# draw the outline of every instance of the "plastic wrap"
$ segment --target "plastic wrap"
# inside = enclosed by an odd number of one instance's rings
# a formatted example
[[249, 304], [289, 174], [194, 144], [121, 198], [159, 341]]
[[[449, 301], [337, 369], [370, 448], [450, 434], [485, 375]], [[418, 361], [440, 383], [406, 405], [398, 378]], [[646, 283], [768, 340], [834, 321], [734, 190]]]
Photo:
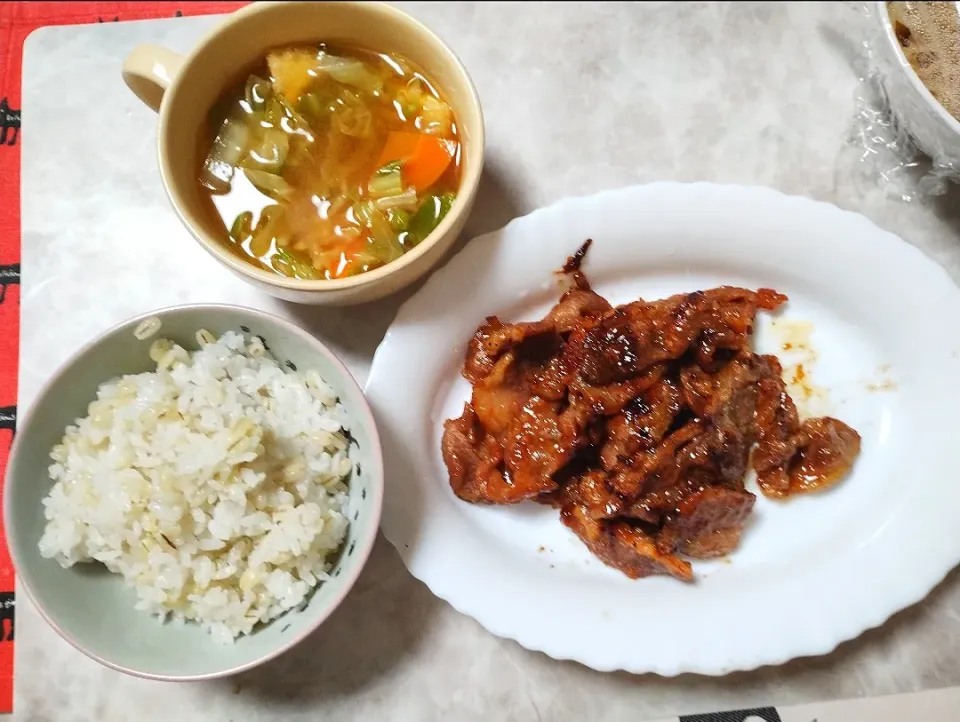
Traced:
[[[860, 48], [854, 117], [847, 141], [859, 154], [859, 170], [863, 175], [877, 184], [891, 197], [907, 202], [945, 193], [949, 182], [960, 183], [960, 125], [942, 108], [934, 107], [936, 101], [923, 90], [917, 90], [921, 84], [910, 66], [894, 46], [883, 19], [876, 14], [886, 11], [885, 3], [850, 3], [856, 14], [858, 23], [853, 36]], [[953, 123], [958, 125], [954, 136]]]

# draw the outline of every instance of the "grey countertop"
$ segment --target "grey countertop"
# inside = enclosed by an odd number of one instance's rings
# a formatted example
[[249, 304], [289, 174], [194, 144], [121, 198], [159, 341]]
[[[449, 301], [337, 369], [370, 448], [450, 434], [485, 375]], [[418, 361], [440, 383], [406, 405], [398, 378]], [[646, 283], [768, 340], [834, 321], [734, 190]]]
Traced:
[[[487, 167], [465, 240], [564, 196], [661, 179], [768, 185], [856, 210], [926, 251], [960, 280], [960, 220], [955, 193], [922, 202], [896, 202], [863, 176], [856, 149], [844, 143], [853, 116], [858, 48], [848, 32], [857, 18], [846, 3], [581, 3], [399, 3], [449, 41], [473, 75], [483, 102], [488, 128]], [[105, 669], [61, 641], [21, 596], [16, 647], [16, 718], [35, 722], [109, 721], [410, 720], [640, 720], [680, 713], [894, 693], [960, 684], [960, 576], [954, 572], [927, 600], [828, 656], [716, 679], [686, 675], [674, 679], [598, 673], [574, 663], [558, 662], [495, 637], [433, 596], [407, 573], [395, 551], [381, 538], [357, 586], [334, 616], [299, 647], [259, 669], [230, 680], [176, 685], [139, 680]], [[156, 118], [128, 93], [118, 74], [122, 59], [137, 43], [150, 41], [184, 51], [216, 21], [212, 17], [41, 29], [29, 37], [25, 49], [23, 99], [23, 265], [20, 403], [25, 410], [52, 369], [90, 337], [132, 314], [176, 303], [208, 301], [239, 303], [279, 312], [312, 329], [338, 352], [362, 383], [374, 351], [405, 295], [353, 309], [323, 310], [292, 306], [261, 295], [221, 269], [189, 238], [166, 203], [154, 158]]]

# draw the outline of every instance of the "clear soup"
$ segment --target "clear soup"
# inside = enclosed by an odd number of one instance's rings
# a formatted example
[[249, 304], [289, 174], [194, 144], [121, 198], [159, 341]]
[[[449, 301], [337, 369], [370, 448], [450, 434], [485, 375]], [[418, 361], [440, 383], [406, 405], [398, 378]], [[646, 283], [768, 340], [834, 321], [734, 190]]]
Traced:
[[401, 57], [355, 49], [322, 45], [289, 47], [269, 52], [260, 67], [218, 101], [213, 113], [214, 136], [198, 177], [229, 232], [230, 249], [245, 261], [284, 276], [306, 279], [334, 279], [356, 275], [389, 263], [416, 246], [432, 232], [452, 206], [460, 183], [460, 146], [455, 116], [434, 85], [410, 62]]

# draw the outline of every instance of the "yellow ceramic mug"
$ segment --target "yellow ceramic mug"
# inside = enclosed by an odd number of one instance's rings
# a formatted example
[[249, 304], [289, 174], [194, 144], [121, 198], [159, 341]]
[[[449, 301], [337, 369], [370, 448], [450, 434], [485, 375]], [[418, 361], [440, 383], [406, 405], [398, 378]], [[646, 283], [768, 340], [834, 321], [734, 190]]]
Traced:
[[[373, 300], [397, 291], [421, 277], [442, 258], [464, 226], [476, 195], [483, 164], [484, 128], [480, 102], [472, 82], [457, 56], [432, 32], [412, 18], [387, 4], [356, 2], [273, 2], [253, 4], [233, 14], [203, 39], [185, 58], [160, 46], [138, 46], [125, 61], [122, 74], [128, 86], [146, 104], [159, 112], [158, 152], [162, 180], [173, 207], [185, 226], [207, 251], [236, 274], [270, 294], [298, 303], [342, 305]], [[380, 268], [349, 278], [330, 280], [301, 280], [278, 275], [244, 262], [227, 249], [227, 232], [219, 218], [209, 211], [208, 200], [197, 178], [205, 150], [202, 141], [210, 108], [241, 71], [264, 58], [267, 51], [278, 46], [324, 42], [404, 55], [423, 69], [453, 107], [463, 148], [461, 183], [454, 206], [430, 236], [400, 258]]]

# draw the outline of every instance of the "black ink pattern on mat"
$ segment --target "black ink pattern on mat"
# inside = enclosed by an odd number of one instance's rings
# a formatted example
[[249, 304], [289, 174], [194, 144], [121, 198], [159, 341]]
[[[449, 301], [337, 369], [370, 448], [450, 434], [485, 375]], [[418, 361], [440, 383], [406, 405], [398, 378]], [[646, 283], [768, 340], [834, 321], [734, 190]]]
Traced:
[[783, 722], [776, 708], [770, 707], [752, 709], [729, 711], [715, 713], [688, 715], [679, 717], [680, 722]]
[[20, 284], [20, 263], [0, 266], [0, 304], [4, 303], [7, 287], [9, 285], [16, 284]]
[[15, 597], [13, 592], [2, 592], [0, 595], [0, 642], [14, 642], [15, 616]]
[[15, 146], [19, 138], [21, 123], [21, 113], [19, 109], [12, 109], [9, 104], [7, 96], [0, 100], [0, 146]]
[[7, 406], [5, 407], [0, 407], [0, 430], [8, 430], [15, 433], [17, 417], [17, 410], [16, 406]]

